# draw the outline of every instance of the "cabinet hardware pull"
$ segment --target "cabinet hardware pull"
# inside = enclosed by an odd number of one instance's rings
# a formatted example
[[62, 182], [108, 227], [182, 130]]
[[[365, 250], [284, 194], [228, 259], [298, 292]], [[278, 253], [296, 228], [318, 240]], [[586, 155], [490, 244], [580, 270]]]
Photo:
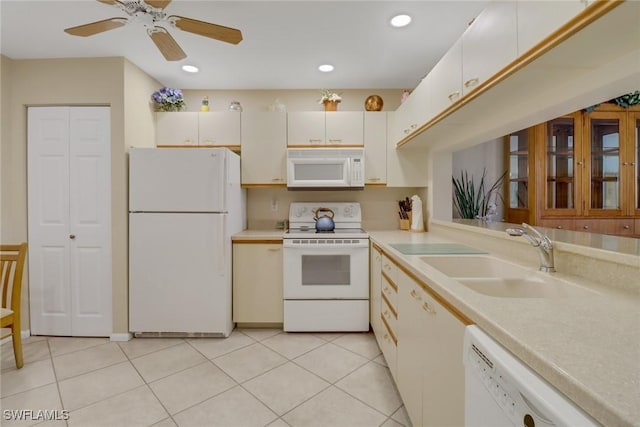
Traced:
[[319, 143], [323, 141], [320, 139], [309, 139], [309, 142], [312, 143]]
[[577, 165], [582, 166], [584, 165], [584, 161], [579, 161], [578, 160]]
[[421, 296], [416, 293], [415, 289], [410, 292], [410, 295], [417, 300], [421, 300]]
[[285, 180], [282, 178], [274, 178], [270, 181], [275, 182], [281, 182]]
[[448, 95], [448, 99], [452, 102], [458, 98], [460, 94], [460, 92], [458, 91], [454, 91]]
[[409, 134], [410, 133], [410, 129], [406, 128], [408, 129], [404, 129], [403, 131], [405, 134]]
[[277, 252], [281, 250], [281, 248], [268, 248], [268, 251], [271, 252]]
[[389, 336], [388, 334], [385, 334], [384, 337], [385, 340], [390, 341]]
[[584, 229], [586, 230], [590, 228], [589, 227], [588, 225], [584, 225], [583, 228]]
[[329, 142], [332, 143], [342, 143], [342, 139], [329, 139]]
[[372, 178], [368, 178], [368, 181], [376, 182], [381, 180], [381, 178], [373, 177]]
[[629, 225], [625, 225], [622, 227], [626, 230], [627, 230], [631, 227]]
[[464, 86], [468, 88], [476, 85], [477, 83], [478, 85], [479, 79], [477, 78], [473, 78], [468, 80], [464, 83]]
[[627, 162], [623, 162], [622, 165], [625, 166], [629, 165], [629, 163]]
[[631, 162], [630, 164], [631, 166], [635, 166], [636, 164], [636, 162]]
[[436, 313], [434, 309], [426, 302], [424, 302], [422, 306], [423, 310], [424, 310], [432, 314], [434, 314]]
[[72, 234], [71, 235], [70, 233], [69, 238], [73, 240], [76, 238], [76, 235]]
[[409, 126], [411, 127], [410, 128], [411, 130], [416, 129], [417, 125], [418, 124], [413, 124]]
[[559, 225], [555, 228], [560, 229], [564, 228], [560, 225]]

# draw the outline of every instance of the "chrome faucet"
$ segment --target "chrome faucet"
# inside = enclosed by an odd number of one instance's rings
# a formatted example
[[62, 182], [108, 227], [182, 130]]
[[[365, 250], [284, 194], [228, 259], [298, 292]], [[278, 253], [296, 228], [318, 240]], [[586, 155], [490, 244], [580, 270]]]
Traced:
[[505, 231], [511, 236], [521, 236], [527, 239], [532, 245], [538, 249], [538, 254], [540, 258], [540, 271], [549, 272], [555, 272], [554, 263], [554, 255], [552, 242], [548, 237], [533, 227], [526, 223], [522, 223], [523, 228], [509, 228]]

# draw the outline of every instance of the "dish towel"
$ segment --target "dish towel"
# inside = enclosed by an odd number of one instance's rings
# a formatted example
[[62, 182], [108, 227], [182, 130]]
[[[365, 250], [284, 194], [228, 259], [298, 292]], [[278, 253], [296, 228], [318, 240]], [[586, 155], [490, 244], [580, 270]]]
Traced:
[[420, 232], [424, 232], [424, 225], [422, 207], [422, 201], [418, 195], [414, 195], [411, 197], [412, 201], [412, 212], [411, 231]]

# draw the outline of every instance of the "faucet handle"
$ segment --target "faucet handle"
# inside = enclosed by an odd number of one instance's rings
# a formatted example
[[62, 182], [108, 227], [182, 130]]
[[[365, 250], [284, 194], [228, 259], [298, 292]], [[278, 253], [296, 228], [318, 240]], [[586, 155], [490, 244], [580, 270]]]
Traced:
[[544, 234], [534, 227], [528, 224], [523, 222], [522, 225], [525, 229], [529, 230], [532, 234], [534, 234], [539, 241], [539, 245], [542, 245], [544, 249], [549, 249], [552, 247], [552, 243], [550, 239]]

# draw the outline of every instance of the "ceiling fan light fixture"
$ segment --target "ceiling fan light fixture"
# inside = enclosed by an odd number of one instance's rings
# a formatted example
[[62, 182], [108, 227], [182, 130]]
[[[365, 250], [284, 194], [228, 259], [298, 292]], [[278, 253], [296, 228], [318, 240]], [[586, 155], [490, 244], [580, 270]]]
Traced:
[[410, 16], [406, 14], [399, 14], [390, 19], [390, 24], [394, 27], [399, 28], [404, 27], [410, 24], [412, 20], [411, 16]]
[[334, 66], [330, 64], [323, 64], [318, 67], [318, 70], [325, 73], [330, 72], [334, 70]]
[[181, 66], [182, 70], [189, 73], [195, 73], [199, 72], [199, 68], [193, 65], [186, 64]]

